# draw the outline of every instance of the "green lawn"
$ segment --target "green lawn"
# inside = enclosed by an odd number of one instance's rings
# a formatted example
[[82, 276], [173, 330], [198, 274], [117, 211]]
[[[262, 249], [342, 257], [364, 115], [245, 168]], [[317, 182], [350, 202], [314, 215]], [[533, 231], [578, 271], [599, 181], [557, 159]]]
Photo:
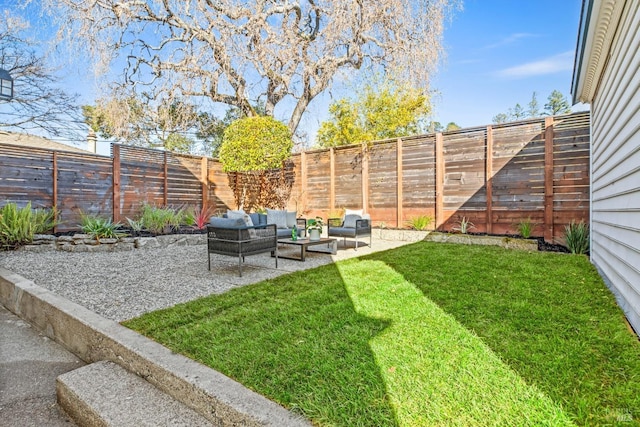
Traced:
[[421, 242], [401, 248], [285, 276], [149, 314], [124, 323], [173, 349], [220, 371], [320, 425], [342, 426], [523, 425], [632, 425], [640, 420], [640, 342], [625, 326], [623, 315], [587, 258], [574, 255], [509, 251], [498, 248]]

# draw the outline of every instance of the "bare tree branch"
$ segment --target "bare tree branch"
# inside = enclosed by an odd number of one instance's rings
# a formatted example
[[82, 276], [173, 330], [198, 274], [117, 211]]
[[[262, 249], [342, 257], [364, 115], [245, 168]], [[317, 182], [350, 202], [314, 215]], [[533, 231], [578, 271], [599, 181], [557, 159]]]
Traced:
[[193, 96], [237, 106], [247, 115], [255, 114], [251, 106], [258, 99], [265, 100], [267, 113], [271, 114], [279, 104], [293, 100], [295, 104], [287, 123], [294, 132], [310, 102], [330, 85], [339, 71], [358, 70], [373, 73], [381, 69], [407, 80], [415, 87], [428, 90], [430, 78], [441, 58], [443, 21], [459, 0], [257, 0], [253, 1], [231, 0], [45, 0], [49, 10], [60, 19], [60, 35], [88, 50], [103, 71], [120, 58], [128, 58], [125, 84], [154, 85], [173, 97]]
[[62, 135], [76, 137], [82, 132], [82, 126], [77, 126], [81, 119], [80, 113], [76, 103], [77, 96], [68, 95], [65, 91], [57, 87], [58, 80], [55, 76], [55, 71], [46, 65], [44, 57], [37, 54], [34, 48], [34, 44], [21, 34], [29, 27], [23, 21], [6, 13], [0, 21], [0, 66], [9, 72], [14, 81], [14, 97], [11, 101], [0, 104], [0, 128], [11, 130], [34, 131], [39, 129], [56, 136]]

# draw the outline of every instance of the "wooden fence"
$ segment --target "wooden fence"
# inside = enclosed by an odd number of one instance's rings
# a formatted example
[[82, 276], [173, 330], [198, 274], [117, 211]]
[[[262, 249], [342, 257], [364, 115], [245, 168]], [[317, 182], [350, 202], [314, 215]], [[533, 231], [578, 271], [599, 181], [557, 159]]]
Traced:
[[133, 218], [137, 216], [143, 203], [161, 206], [215, 206], [222, 209], [232, 205], [233, 196], [226, 182], [226, 175], [217, 161], [203, 157], [183, 155], [137, 147], [113, 144], [110, 156], [50, 150], [14, 145], [0, 144], [0, 206], [12, 201], [23, 207], [29, 200], [33, 207], [49, 207], [56, 206], [60, 213], [59, 218], [61, 222], [56, 231], [78, 230], [81, 213], [111, 217], [115, 221], [126, 221], [126, 217]]
[[470, 231], [497, 234], [516, 234], [518, 222], [529, 219], [535, 224], [534, 236], [543, 236], [548, 241], [561, 242], [565, 226], [572, 221], [589, 220], [589, 162], [590, 116], [588, 112], [560, 116], [377, 142], [370, 145], [352, 146], [302, 153], [294, 157], [297, 171], [291, 206], [308, 214], [325, 216], [342, 208], [363, 209], [370, 213], [375, 225], [405, 227], [408, 220], [419, 215], [428, 215], [434, 217], [434, 227], [440, 230], [452, 230], [464, 217], [476, 226]]
[[[449, 230], [464, 217], [476, 225], [472, 231], [499, 234], [515, 233], [518, 221], [530, 218], [537, 226], [534, 235], [544, 236], [547, 241], [559, 241], [565, 225], [574, 220], [589, 220], [589, 112], [377, 142], [372, 144], [311, 151], [293, 154], [294, 184], [288, 208], [297, 210], [300, 215], [325, 217], [344, 208], [363, 208], [370, 213], [375, 226], [403, 227], [409, 219], [418, 215], [431, 215], [438, 230]], [[112, 217], [116, 222], [135, 217], [142, 203], [175, 206], [209, 206], [218, 210], [236, 207], [227, 176], [217, 160], [114, 144], [109, 157], [0, 144], [0, 205], [12, 201], [24, 206], [30, 200], [35, 207], [58, 207], [62, 221], [58, 231], [77, 229], [80, 212]]]

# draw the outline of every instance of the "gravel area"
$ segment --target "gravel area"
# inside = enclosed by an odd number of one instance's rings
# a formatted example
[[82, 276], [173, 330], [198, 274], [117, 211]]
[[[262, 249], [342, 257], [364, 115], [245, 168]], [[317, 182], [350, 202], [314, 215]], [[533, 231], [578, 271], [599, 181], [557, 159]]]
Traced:
[[[239, 278], [237, 258], [217, 255], [211, 255], [212, 271], [207, 270], [207, 253], [205, 245], [183, 246], [104, 253], [72, 253], [63, 251], [31, 252], [22, 251], [0, 252], [0, 266], [33, 281], [38, 285], [87, 308], [105, 317], [119, 322], [156, 310], [211, 294], [218, 294], [234, 288], [295, 271], [319, 266], [343, 259], [400, 246], [409, 242], [379, 240], [373, 242], [373, 248], [361, 247], [356, 251], [351, 247], [344, 248], [341, 241], [337, 255], [321, 253], [307, 253], [306, 262], [280, 259], [276, 270], [274, 259], [267, 254], [248, 256], [243, 267], [243, 276]], [[283, 252], [295, 249], [283, 248]]]

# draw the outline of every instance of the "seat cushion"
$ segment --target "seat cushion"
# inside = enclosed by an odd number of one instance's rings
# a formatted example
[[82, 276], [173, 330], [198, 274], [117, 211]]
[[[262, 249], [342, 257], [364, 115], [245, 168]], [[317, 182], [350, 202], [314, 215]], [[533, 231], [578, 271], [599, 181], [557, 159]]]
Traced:
[[332, 237], [356, 237], [356, 231], [355, 227], [330, 227], [329, 230], [329, 236]]
[[277, 231], [277, 237], [280, 238], [284, 238], [291, 237], [291, 229], [287, 228], [278, 228]]

